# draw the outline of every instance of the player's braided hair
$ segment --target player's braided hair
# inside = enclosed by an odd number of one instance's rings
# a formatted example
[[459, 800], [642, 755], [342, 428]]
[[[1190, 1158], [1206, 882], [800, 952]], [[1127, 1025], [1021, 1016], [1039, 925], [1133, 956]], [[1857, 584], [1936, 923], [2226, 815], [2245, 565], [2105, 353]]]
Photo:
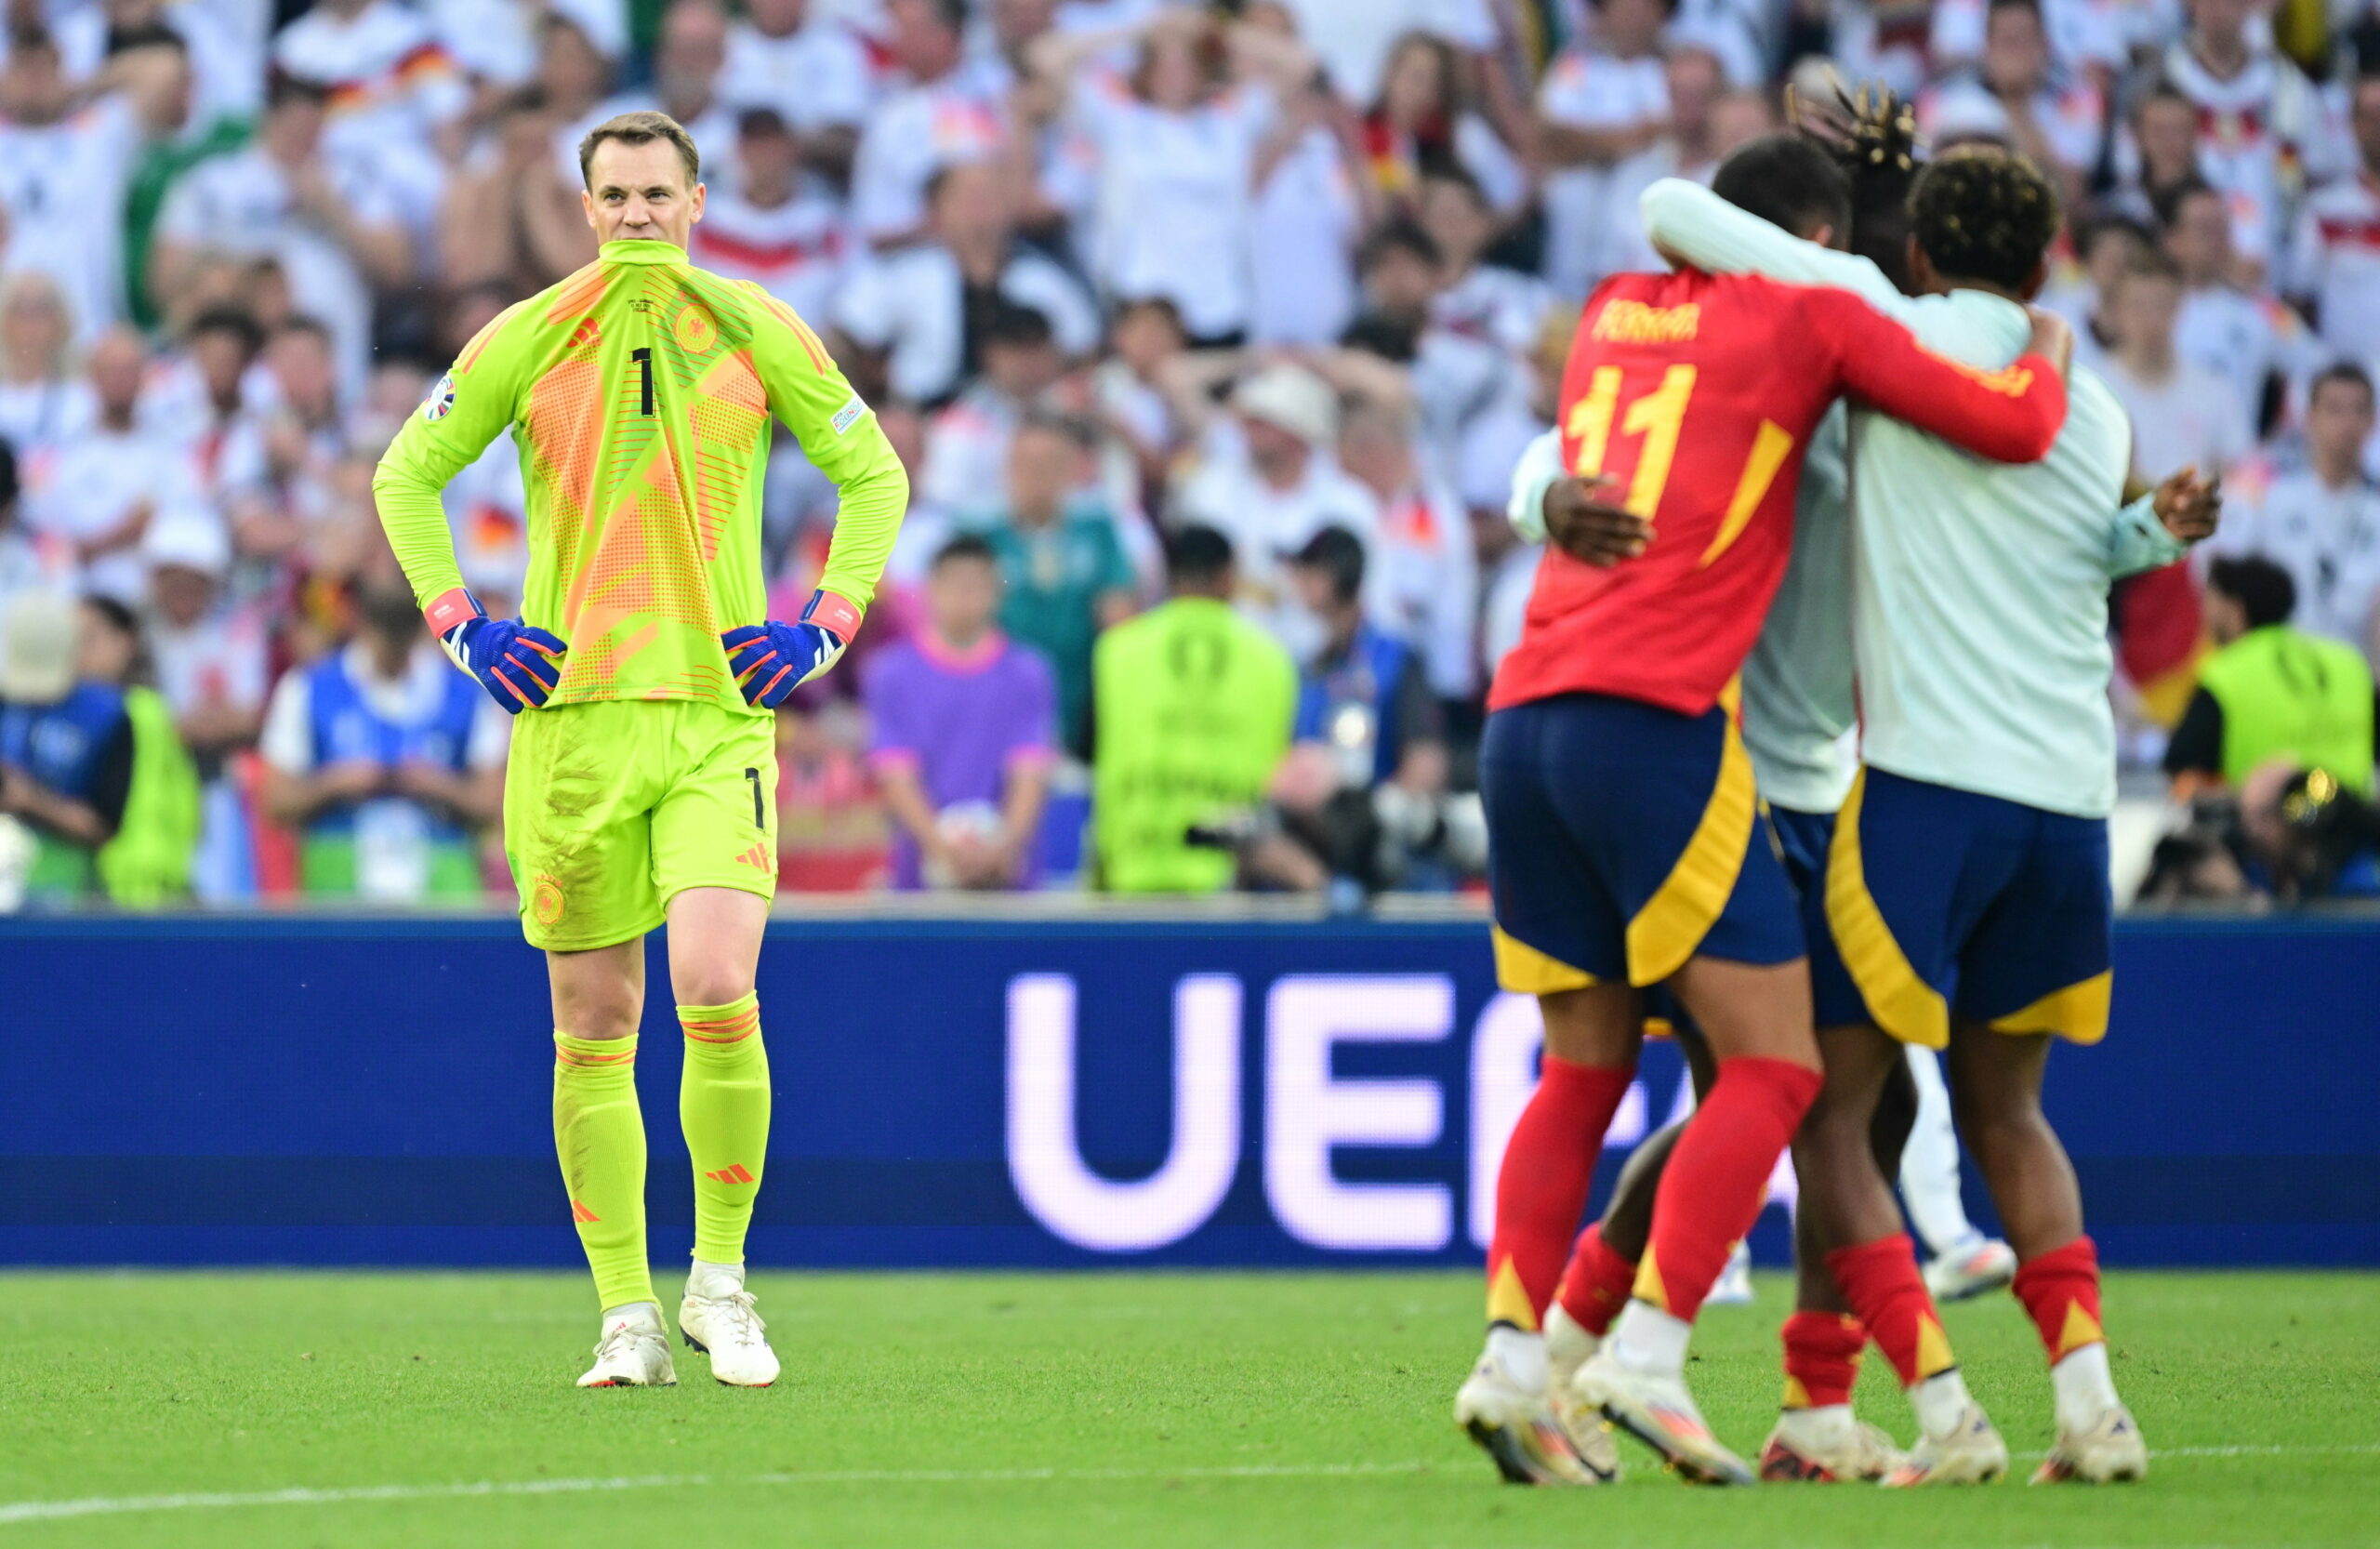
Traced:
[[1788, 114], [1797, 132], [1824, 149], [1846, 177], [1853, 197], [1849, 250], [1872, 261], [1903, 292], [1911, 289], [1907, 274], [1908, 200], [1918, 168], [1916, 119], [1911, 106], [1884, 86], [1864, 87], [1855, 96], [1836, 83], [1831, 105], [1815, 102], [1788, 88]]
[[2026, 158], [1999, 146], [1978, 144], [1957, 147], [1931, 163], [1919, 175], [1909, 199], [1913, 235], [1935, 269], [1946, 279], [1979, 281], [2011, 292], [2022, 292], [2033, 278], [2062, 220], [2058, 197], [2049, 180]]

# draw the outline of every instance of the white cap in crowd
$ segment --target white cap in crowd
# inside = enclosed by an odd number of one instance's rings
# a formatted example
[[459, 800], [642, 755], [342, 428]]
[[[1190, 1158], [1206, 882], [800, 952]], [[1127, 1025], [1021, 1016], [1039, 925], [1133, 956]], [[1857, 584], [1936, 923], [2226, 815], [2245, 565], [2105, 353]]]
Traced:
[[1287, 431], [1316, 447], [1335, 442], [1339, 421], [1339, 406], [1336, 392], [1319, 376], [1305, 368], [1289, 364], [1276, 364], [1263, 369], [1240, 383], [1230, 397], [1231, 407], [1245, 418], [1261, 421]]
[[47, 705], [64, 698], [74, 682], [78, 619], [74, 601], [60, 592], [36, 589], [12, 598], [0, 634], [0, 699], [20, 704]]

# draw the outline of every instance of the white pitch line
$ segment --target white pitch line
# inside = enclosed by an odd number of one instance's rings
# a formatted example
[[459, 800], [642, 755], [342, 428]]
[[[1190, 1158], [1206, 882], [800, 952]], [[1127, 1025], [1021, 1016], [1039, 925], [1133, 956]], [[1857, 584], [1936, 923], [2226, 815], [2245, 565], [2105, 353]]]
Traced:
[[96, 1516], [203, 1509], [601, 1492], [714, 1485], [892, 1484], [1127, 1481], [1187, 1478], [1236, 1479], [1360, 1476], [1425, 1472], [1436, 1465], [1425, 1461], [1401, 1463], [1198, 1466], [1167, 1469], [843, 1470], [727, 1476], [690, 1474], [330, 1488], [28, 1501], [0, 1504], [0, 1525]]
[[[762, 1486], [879, 1484], [1108, 1482], [1186, 1479], [1335, 1478], [1418, 1474], [1450, 1465], [1442, 1460], [1355, 1464], [1262, 1464], [1111, 1469], [1025, 1468], [974, 1470], [831, 1470], [727, 1476], [687, 1474], [374, 1486], [30, 1501], [0, 1504], [0, 1526], [86, 1516], [205, 1509], [590, 1493], [705, 1486]], [[2297, 1456], [2380, 1455], [2380, 1443], [2312, 1446], [2230, 1445], [2152, 1449], [2151, 1459], [2222, 1459]], [[2017, 1453], [2017, 1458], [2038, 1458], [2041, 1453]]]

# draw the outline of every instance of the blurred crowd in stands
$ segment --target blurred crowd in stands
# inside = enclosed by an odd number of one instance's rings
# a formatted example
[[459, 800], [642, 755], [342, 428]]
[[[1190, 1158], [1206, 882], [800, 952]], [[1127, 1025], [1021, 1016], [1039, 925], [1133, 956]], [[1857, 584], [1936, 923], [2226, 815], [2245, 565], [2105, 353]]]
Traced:
[[[2069, 214], [2048, 296], [2135, 418], [2138, 473], [2220, 467], [2229, 494], [2218, 586], [2205, 560], [2128, 582], [2115, 602], [2127, 761], [2171, 769], [2181, 799], [2233, 803], [2200, 851], [2160, 856], [2164, 896], [2310, 887], [2266, 843], [2292, 812], [2366, 823], [2380, 517], [2372, 372], [2380, 368], [2380, 7], [2326, 0], [6, 0], [0, 114], [0, 801], [37, 896], [231, 903], [299, 894], [396, 902], [509, 896], [496, 814], [508, 726], [427, 641], [369, 507], [373, 462], [445, 362], [495, 312], [590, 260], [575, 145], [615, 112], [658, 107], [692, 129], [711, 192], [694, 261], [768, 287], [824, 333], [909, 465], [916, 503], [854, 657], [781, 718], [782, 873], [789, 891], [880, 887], [1370, 890], [1462, 886], [1482, 863], [1469, 774], [1486, 681], [1516, 635], [1536, 561], [1504, 520], [1511, 466], [1549, 419], [1579, 301], [1604, 273], [1653, 266], [1634, 195], [1658, 177], [1705, 178], [1732, 146], [1780, 126], [1785, 86], [1877, 81], [1912, 99], [1931, 143], [2004, 141], [2055, 171]], [[499, 614], [515, 605], [526, 554], [517, 453], [502, 439], [446, 492], [465, 577]], [[766, 552], [784, 616], [809, 592], [833, 530], [833, 490], [783, 444], [766, 496]], [[2321, 768], [2296, 752], [2306, 717], [2331, 717]], [[2354, 890], [2349, 864], [2327, 867], [2317, 890]]]

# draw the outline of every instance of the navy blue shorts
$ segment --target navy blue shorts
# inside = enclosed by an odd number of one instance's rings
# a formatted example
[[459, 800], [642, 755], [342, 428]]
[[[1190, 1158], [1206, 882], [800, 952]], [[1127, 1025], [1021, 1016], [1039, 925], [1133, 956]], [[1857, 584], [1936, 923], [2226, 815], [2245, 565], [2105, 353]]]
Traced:
[[1750, 761], [1727, 708], [1692, 718], [1638, 702], [1595, 695], [1567, 695], [1499, 709], [1488, 719], [1481, 751], [1481, 792], [1488, 814], [1499, 980], [1511, 991], [1542, 994], [1604, 982], [1658, 985], [1697, 954], [1764, 965], [1797, 960], [1805, 949], [1784, 870], [1758, 806]]
[[1813, 939], [1812, 973], [1818, 1023], [1821, 1027], [1871, 1022], [1900, 1040], [1941, 1049], [1953, 1014], [2008, 1033], [2050, 1033], [2079, 1043], [2094, 1043], [2105, 1035], [2109, 1005], [2112, 906], [2106, 823], [1867, 769], [1845, 801], [1828, 856], [1823, 891], [1824, 931]]

